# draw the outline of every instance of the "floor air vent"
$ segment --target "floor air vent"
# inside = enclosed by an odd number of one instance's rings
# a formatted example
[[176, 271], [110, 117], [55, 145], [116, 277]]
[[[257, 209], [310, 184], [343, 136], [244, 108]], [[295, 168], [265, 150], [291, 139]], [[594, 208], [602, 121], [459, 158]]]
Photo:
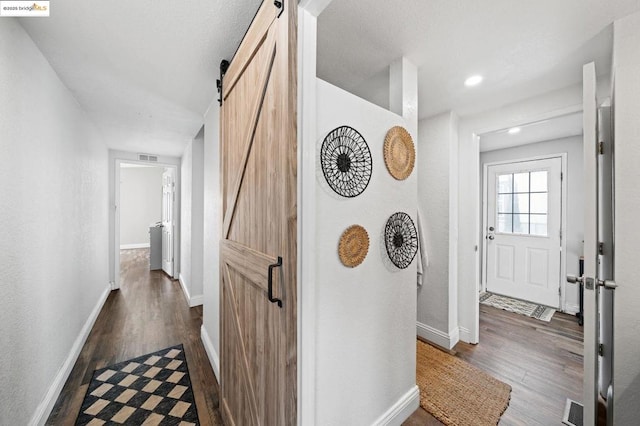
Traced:
[[563, 417], [562, 423], [569, 426], [583, 426], [583, 405], [577, 402], [567, 398], [565, 409]]
[[158, 161], [158, 157], [154, 155], [144, 154], [138, 154], [138, 159], [141, 161], [156, 162]]

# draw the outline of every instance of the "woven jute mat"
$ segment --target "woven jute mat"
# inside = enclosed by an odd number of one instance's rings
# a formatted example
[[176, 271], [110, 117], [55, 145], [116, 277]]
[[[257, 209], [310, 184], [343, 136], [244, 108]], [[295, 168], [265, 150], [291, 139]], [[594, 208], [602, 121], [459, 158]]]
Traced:
[[496, 425], [509, 404], [511, 389], [509, 385], [498, 380], [463, 360], [423, 342], [417, 341], [417, 383], [420, 389], [420, 406], [446, 425], [462, 426], [467, 425], [479, 426], [486, 425]]

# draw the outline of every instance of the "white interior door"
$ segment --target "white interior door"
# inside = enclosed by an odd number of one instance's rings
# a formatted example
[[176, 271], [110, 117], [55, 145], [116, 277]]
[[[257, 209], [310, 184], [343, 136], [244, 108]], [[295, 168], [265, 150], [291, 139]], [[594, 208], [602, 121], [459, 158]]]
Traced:
[[[598, 164], [598, 237], [599, 244], [598, 251], [598, 277], [602, 280], [609, 280], [614, 278], [613, 269], [614, 244], [613, 231], [613, 158], [612, 115], [610, 106], [598, 108], [598, 121], [599, 143], [602, 143], [602, 149], [599, 149]], [[599, 342], [603, 345], [599, 351], [599, 395], [606, 399], [610, 397], [608, 393], [612, 380], [613, 358], [613, 324], [614, 290], [606, 287], [599, 287]], [[611, 402], [607, 400], [607, 405], [611, 407]]]
[[585, 426], [595, 425], [597, 417], [598, 359], [598, 330], [599, 324], [597, 312], [598, 300], [595, 282], [597, 270], [598, 254], [598, 193], [597, 170], [598, 133], [596, 91], [596, 75], [594, 62], [583, 66], [583, 121], [584, 143], [584, 273], [583, 277], [584, 291], [584, 304], [583, 308], [584, 322], [584, 352], [583, 363], [584, 367], [583, 386], [583, 422]]
[[174, 242], [173, 238], [174, 232], [174, 213], [175, 191], [175, 175], [173, 169], [165, 169], [162, 178], [163, 186], [162, 209], [162, 270], [173, 278], [174, 266]]
[[596, 90], [596, 75], [594, 62], [583, 66], [584, 148], [585, 209], [584, 248], [584, 274], [581, 280], [584, 287], [584, 378], [583, 385], [584, 425], [595, 425], [598, 420], [598, 393], [606, 400], [607, 412], [606, 424], [613, 424], [612, 416], [613, 398], [611, 378], [613, 363], [613, 314], [616, 283], [612, 281], [614, 268], [613, 213], [613, 136], [611, 112], [610, 106], [597, 109]]
[[486, 232], [487, 244], [487, 291], [558, 308], [560, 301], [562, 201], [562, 157], [551, 158], [487, 166], [487, 228]]

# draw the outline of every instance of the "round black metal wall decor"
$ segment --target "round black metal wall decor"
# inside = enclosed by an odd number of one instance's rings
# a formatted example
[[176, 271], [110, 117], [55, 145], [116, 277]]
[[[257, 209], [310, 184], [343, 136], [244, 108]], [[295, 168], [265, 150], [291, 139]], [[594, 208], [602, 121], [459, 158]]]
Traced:
[[418, 239], [416, 227], [409, 215], [403, 212], [397, 212], [390, 216], [385, 227], [385, 244], [388, 256], [394, 265], [401, 269], [405, 269], [410, 265], [418, 250]]
[[370, 150], [365, 140], [359, 132], [348, 126], [342, 126], [333, 130], [325, 137], [321, 149], [321, 165], [325, 178], [332, 189], [338, 194], [344, 197], [354, 197], [362, 193], [368, 185], [372, 172], [372, 159]]

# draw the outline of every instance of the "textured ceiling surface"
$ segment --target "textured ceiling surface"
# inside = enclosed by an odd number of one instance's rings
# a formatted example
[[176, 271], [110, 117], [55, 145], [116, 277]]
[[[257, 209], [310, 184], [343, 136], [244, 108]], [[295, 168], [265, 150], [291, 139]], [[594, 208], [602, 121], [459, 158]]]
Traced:
[[231, 58], [259, 5], [261, 0], [205, 0], [182, 2], [146, 0], [112, 0], [101, 2], [69, 0], [51, 1], [51, 16], [47, 18], [20, 19], [22, 24], [61, 78], [106, 137], [105, 141], [110, 148], [163, 155], [181, 156], [187, 142], [197, 134], [203, 123], [203, 114], [216, 95], [215, 81], [218, 76], [220, 60]]
[[[543, 0], [524, 2], [505, 0], [452, 2], [443, 0], [366, 1], [334, 0], [319, 18], [318, 77], [381, 104], [388, 103], [388, 65], [404, 55], [419, 67], [420, 116], [425, 117], [452, 109], [463, 115], [494, 108], [531, 96], [580, 82], [582, 63], [596, 59], [602, 75], [610, 69], [611, 31], [607, 26], [615, 19], [640, 9], [640, 0]], [[231, 59], [261, 0], [197, 0], [179, 3], [148, 0], [113, 0], [106, 2], [58, 0], [52, 3], [50, 18], [24, 19], [20, 21], [66, 85], [105, 135], [107, 145], [114, 149], [178, 156], [202, 126], [203, 114], [216, 95], [215, 83], [220, 59]], [[471, 91], [463, 86], [464, 79], [475, 72], [483, 74], [486, 81]]]
[[[320, 16], [318, 23], [318, 77], [379, 104], [388, 103], [388, 65], [403, 55], [419, 67], [419, 113], [422, 118], [452, 109], [462, 116], [499, 107], [523, 99], [581, 82], [583, 63], [595, 60], [600, 75], [610, 73], [612, 36], [610, 25], [614, 20], [640, 10], [640, 0], [548, 0], [526, 1], [500, 0], [483, 1], [411, 0], [398, 1], [368, 0], [365, 8], [359, 0], [334, 0]], [[463, 81], [472, 74], [481, 74], [486, 78], [481, 86], [471, 89], [464, 87]]]
[[583, 113], [578, 113], [568, 114], [537, 122], [525, 124], [519, 126], [520, 132], [513, 134], [509, 134], [509, 129], [505, 129], [480, 135], [480, 151], [482, 152], [519, 146], [532, 143], [555, 140], [569, 137], [582, 135], [583, 131]]

